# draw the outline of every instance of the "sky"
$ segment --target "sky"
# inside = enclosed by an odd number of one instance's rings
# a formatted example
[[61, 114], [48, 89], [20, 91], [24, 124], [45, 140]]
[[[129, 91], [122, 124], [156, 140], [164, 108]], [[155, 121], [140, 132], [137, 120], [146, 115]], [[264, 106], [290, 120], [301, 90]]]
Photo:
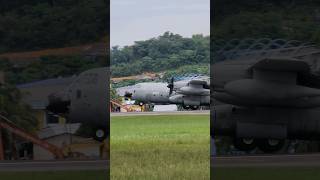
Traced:
[[145, 40], [162, 35], [164, 32], [169, 31], [176, 34], [179, 34], [185, 37], [190, 37], [194, 34], [199, 34], [210, 35], [210, 0], [111, 0], [111, 33], [110, 31], [111, 39], [111, 46], [115, 46], [117, 45], [122, 47], [128, 45], [133, 45], [135, 41]]

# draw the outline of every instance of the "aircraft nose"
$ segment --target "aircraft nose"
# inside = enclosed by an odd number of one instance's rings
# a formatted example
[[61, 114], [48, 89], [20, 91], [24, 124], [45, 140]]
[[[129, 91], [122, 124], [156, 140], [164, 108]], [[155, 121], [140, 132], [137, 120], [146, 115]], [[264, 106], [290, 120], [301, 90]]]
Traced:
[[140, 98], [136, 90], [133, 90], [131, 93], [131, 98], [134, 100], [136, 100]]

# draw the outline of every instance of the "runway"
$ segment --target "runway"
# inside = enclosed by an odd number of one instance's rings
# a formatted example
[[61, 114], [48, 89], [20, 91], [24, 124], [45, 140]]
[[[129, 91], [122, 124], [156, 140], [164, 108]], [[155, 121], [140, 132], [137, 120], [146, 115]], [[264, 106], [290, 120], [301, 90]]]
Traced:
[[95, 160], [71, 161], [65, 160], [63, 161], [4, 161], [0, 162], [0, 172], [10, 172], [33, 171], [64, 171], [83, 170], [108, 170], [109, 166], [108, 168], [109, 161], [105, 160]]
[[200, 111], [172, 111], [154, 112], [117, 112], [111, 113], [111, 117], [122, 116], [150, 116], [167, 115], [210, 115], [210, 110], [202, 110]]
[[263, 155], [241, 156], [234, 156], [216, 157], [212, 157], [211, 160], [211, 167], [320, 167], [320, 154], [302, 154], [298, 155]]

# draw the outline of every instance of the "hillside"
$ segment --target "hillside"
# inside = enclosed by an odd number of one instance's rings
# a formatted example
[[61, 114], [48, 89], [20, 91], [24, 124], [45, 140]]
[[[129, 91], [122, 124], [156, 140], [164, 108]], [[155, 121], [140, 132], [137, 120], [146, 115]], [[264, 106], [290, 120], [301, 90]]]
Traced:
[[76, 55], [91, 56], [106, 56], [107, 54], [106, 50], [107, 44], [104, 42], [98, 42], [96, 43], [87, 44], [81, 45], [68, 47], [60, 48], [54, 48], [39, 50], [34, 51], [18, 52], [11, 52], [0, 54], [0, 59], [6, 59], [12, 61], [10, 62], [22, 63], [24, 64], [32, 62], [41, 59], [42, 57], [49, 56], [72, 56]]
[[[145, 41], [136, 41], [134, 45], [121, 48], [117, 46], [111, 48], [111, 72], [113, 77], [118, 77], [142, 74], [144, 72], [159, 72], [171, 70], [175, 70], [183, 66], [188, 65], [190, 71], [198, 71], [198, 65], [205, 65], [209, 66], [210, 52], [210, 36], [194, 35], [190, 38], [184, 37], [180, 35], [166, 32], [162, 35]], [[191, 65], [195, 68], [190, 68]], [[204, 73], [209, 71], [205, 71]]]
[[108, 21], [109, 23], [109, 6], [108, 1], [104, 0], [9, 0], [11, 1], [0, 0], [0, 53], [9, 52], [17, 52], [35, 50], [39, 50], [51, 48], [57, 48], [80, 45], [95, 42], [100, 38], [109, 34]]
[[315, 0], [306, 0], [302, 1], [290, 0], [284, 0], [280, 1], [276, 0], [243, 0], [239, 1], [227, 0], [216, 0], [213, 5], [215, 9], [214, 13], [214, 17], [212, 20], [212, 38], [214, 43], [222, 39], [225, 40], [252, 38], [264, 38], [279, 39], [296, 40], [320, 43], [320, 2]]

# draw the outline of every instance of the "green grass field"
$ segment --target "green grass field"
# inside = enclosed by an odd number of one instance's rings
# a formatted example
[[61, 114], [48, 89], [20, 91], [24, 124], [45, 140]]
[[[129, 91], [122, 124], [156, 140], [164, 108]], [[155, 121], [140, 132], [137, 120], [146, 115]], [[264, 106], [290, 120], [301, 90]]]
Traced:
[[246, 167], [246, 168], [242, 167], [234, 168], [223, 168], [219, 167], [219, 168], [210, 169], [212, 170], [212, 174], [211, 179], [214, 180], [288, 180], [319, 180], [320, 178], [320, 168], [318, 167], [290, 167], [258, 167], [260, 168], [254, 167], [250, 168]]
[[171, 116], [141, 116], [111, 117], [111, 179], [116, 180], [124, 180], [128, 179], [133, 180], [181, 180], [179, 179], [188, 180], [208, 180], [210, 176], [209, 147], [209, 130], [210, 126], [209, 120], [209, 116], [201, 115], [196, 116], [192, 115], [184, 116], [173, 115]]
[[0, 172], [0, 179], [3, 180], [107, 180], [108, 174], [108, 172], [102, 171], [59, 171], [55, 172]]

